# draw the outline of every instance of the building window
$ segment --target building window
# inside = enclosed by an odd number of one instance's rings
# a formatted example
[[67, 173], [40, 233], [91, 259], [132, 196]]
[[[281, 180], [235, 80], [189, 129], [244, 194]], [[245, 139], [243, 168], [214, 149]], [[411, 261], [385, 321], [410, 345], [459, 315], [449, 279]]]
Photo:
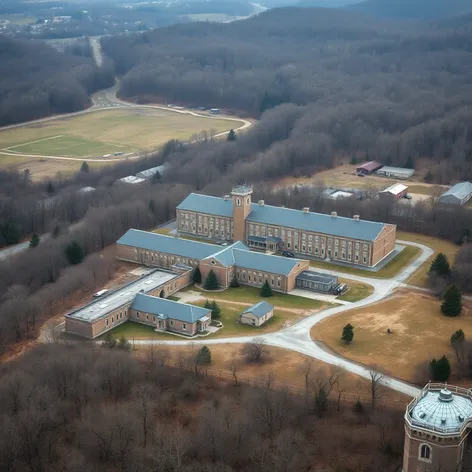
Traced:
[[140, 312], [137, 312], [136, 315], [137, 318], [140, 318]]
[[363, 263], [366, 264], [367, 262], [367, 257], [365, 254], [363, 257]]
[[170, 325], [173, 326], [173, 320], [170, 320]]
[[182, 329], [186, 330], [186, 325], [184, 322], [182, 325]]
[[419, 456], [420, 460], [427, 462], [431, 462], [432, 456], [432, 451], [430, 446], [426, 444], [421, 444], [420, 447], [420, 452]]
[[108, 328], [109, 324], [109, 319], [107, 319], [106, 321], [106, 325]]
[[288, 249], [292, 248], [291, 247], [291, 243], [292, 242], [288, 241], [286, 246], [287, 246]]
[[239, 206], [241, 205], [241, 200], [239, 198], [236, 200], [237, 206]]

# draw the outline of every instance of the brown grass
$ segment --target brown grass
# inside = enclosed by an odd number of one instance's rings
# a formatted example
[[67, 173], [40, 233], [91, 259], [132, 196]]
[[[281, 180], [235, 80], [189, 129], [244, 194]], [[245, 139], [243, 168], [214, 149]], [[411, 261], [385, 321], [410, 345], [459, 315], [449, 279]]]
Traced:
[[[399, 291], [389, 300], [358, 309], [353, 310], [325, 320], [313, 327], [311, 332], [312, 338], [324, 342], [327, 346], [343, 356], [366, 365], [375, 364], [392, 375], [411, 382], [415, 382], [417, 366], [435, 357], [448, 356], [452, 364], [455, 354], [450, 345], [450, 337], [457, 329], [462, 329], [467, 336], [472, 334], [472, 303], [466, 303], [461, 316], [454, 318], [445, 317], [440, 310], [440, 301], [427, 294], [420, 292], [405, 291]], [[355, 336], [352, 344], [346, 345], [340, 339], [343, 327], [350, 322], [354, 327]], [[387, 329], [391, 330], [393, 334], [387, 334]]]

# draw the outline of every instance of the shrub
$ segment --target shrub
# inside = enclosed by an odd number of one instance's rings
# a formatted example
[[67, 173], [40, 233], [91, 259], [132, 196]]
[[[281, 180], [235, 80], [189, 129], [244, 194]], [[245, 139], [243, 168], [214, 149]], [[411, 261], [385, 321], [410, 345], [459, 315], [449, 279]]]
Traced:
[[269, 284], [267, 279], [266, 279], [262, 287], [261, 286], [260, 295], [262, 297], [270, 297], [273, 295], [272, 290]]
[[443, 382], [447, 381], [450, 375], [451, 371], [451, 366], [448, 358], [444, 355], [437, 361], [434, 357], [430, 363], [430, 371], [432, 380], [436, 381]]
[[457, 316], [461, 313], [462, 309], [462, 296], [460, 290], [454, 285], [450, 285], [446, 290], [444, 294], [443, 301], [441, 308], [442, 313], [447, 316]]
[[211, 364], [212, 360], [211, 359], [211, 351], [207, 346], [203, 346], [199, 351], [197, 355], [197, 360], [200, 365], [207, 365]]
[[348, 323], [343, 329], [341, 339], [342, 340], [347, 344], [351, 343], [354, 337], [354, 327], [350, 324]]

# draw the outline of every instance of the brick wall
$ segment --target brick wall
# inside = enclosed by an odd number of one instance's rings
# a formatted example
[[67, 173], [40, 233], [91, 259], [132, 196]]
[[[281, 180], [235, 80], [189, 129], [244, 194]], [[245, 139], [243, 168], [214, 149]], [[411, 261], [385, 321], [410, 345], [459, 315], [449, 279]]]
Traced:
[[233, 269], [232, 267], [225, 267], [216, 261], [212, 264], [213, 259], [206, 261], [201, 261], [199, 266], [202, 277], [202, 283], [204, 283], [210, 271], [213, 270], [217, 277], [220, 286], [224, 287], [228, 287], [232, 279]]
[[374, 242], [372, 246], [371, 265], [374, 266], [391, 253], [395, 249], [396, 239], [396, 225], [385, 225], [385, 226], [378, 238]]

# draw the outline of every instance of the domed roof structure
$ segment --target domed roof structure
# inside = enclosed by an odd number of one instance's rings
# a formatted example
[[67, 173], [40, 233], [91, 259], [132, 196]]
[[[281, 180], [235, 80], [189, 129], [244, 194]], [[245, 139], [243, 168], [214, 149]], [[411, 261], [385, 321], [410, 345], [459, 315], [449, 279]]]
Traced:
[[424, 389], [422, 395], [413, 407], [409, 412], [409, 415], [412, 425], [441, 432], [448, 433], [460, 432], [467, 422], [472, 419], [472, 401], [471, 397], [453, 393], [445, 387], [439, 390]]

